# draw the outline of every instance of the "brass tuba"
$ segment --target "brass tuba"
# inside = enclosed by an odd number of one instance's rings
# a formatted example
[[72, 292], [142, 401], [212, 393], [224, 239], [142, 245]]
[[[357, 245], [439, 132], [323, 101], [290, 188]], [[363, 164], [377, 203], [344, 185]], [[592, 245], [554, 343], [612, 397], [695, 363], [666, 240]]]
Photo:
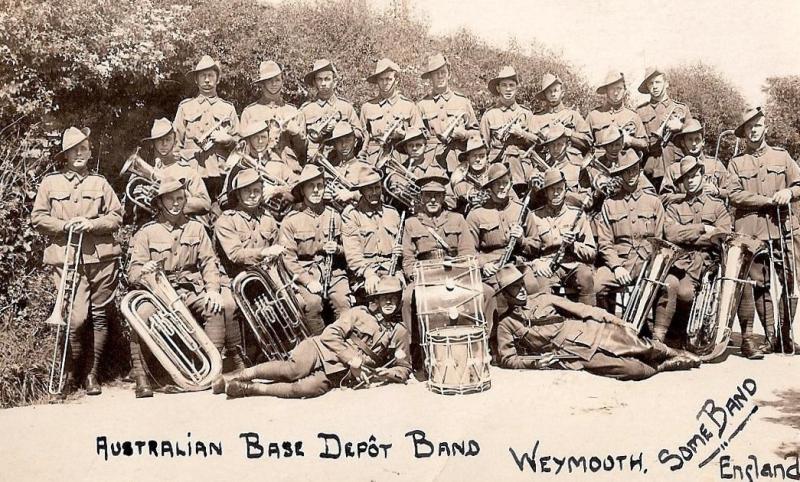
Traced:
[[77, 271], [80, 263], [83, 233], [76, 233], [71, 226], [68, 232], [65, 248], [65, 255], [59, 288], [54, 306], [51, 314], [44, 323], [56, 326], [55, 345], [50, 369], [48, 389], [50, 394], [57, 395], [63, 391], [65, 380], [66, 365], [69, 348], [69, 337], [70, 325], [76, 290], [79, 282], [79, 277]]
[[706, 271], [701, 280], [701, 289], [693, 302], [687, 326], [687, 336], [688, 350], [700, 356], [703, 361], [710, 361], [720, 356], [726, 349], [745, 283], [752, 284], [747, 278], [754, 257], [763, 247], [763, 243], [754, 237], [738, 233], [730, 233], [723, 243], [723, 257], [721, 263]]
[[120, 172], [121, 175], [130, 174], [129, 180], [126, 186], [126, 198], [131, 200], [135, 204], [149, 213], [153, 213], [151, 203], [157, 192], [160, 182], [156, 168], [152, 166], [142, 159], [139, 155], [140, 148], [138, 146], [136, 150], [126, 161]]
[[[133, 290], [124, 297], [121, 303], [121, 311], [128, 322], [147, 346], [176, 384], [188, 392], [207, 389], [222, 370], [222, 359], [219, 352], [203, 330], [198, 324], [162, 270], [143, 275], [141, 281], [146, 290]], [[154, 312], [144, 319], [141, 310], [150, 304]]]
[[263, 354], [270, 360], [283, 360], [288, 358], [290, 352], [301, 341], [311, 335], [293, 289], [293, 284], [296, 277], [290, 274], [281, 257], [277, 257], [272, 261], [255, 266], [240, 273], [233, 279], [232, 290], [236, 301], [255, 337]]
[[650, 241], [653, 251], [639, 273], [630, 298], [623, 315], [625, 321], [632, 324], [637, 333], [641, 332], [644, 322], [654, 303], [660, 289], [666, 286], [665, 280], [671, 267], [683, 252], [681, 248], [665, 240], [658, 238], [651, 238]]

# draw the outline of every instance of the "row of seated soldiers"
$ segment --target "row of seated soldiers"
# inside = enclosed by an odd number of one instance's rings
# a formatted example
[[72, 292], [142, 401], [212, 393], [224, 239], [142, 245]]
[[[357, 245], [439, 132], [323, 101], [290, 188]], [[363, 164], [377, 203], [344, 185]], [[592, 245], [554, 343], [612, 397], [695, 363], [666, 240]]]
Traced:
[[[212, 149], [205, 152], [197, 142], [194, 157], [186, 158], [186, 129], [179, 127], [183, 103], [175, 122], [156, 120], [149, 138], [162, 178], [155, 201], [158, 218], [135, 234], [128, 271], [130, 281], [161, 264], [186, 291], [188, 303], [203, 314], [215, 344], [235, 357], [241, 334], [235, 320], [235, 307], [225, 282], [244, 266], [282, 254], [298, 277], [297, 288], [313, 331], [323, 329], [320, 259], [329, 253], [339, 257], [327, 300], [336, 314], [353, 304], [350, 294], [357, 287], [370, 294], [389, 271], [393, 253], [403, 259], [396, 274], [407, 283], [402, 312], [411, 330], [414, 261], [434, 257], [475, 255], [486, 280], [486, 318], [491, 321], [506, 308], [501, 299], [487, 295], [497, 287], [498, 262], [512, 238], [528, 291], [534, 294], [563, 283], [585, 304], [594, 305], [599, 294], [632, 282], [652, 249], [646, 239], [661, 236], [691, 249], [679, 263], [658, 304], [651, 333], [663, 340], [678, 302], [691, 302], [703, 268], [712, 260], [714, 234], [732, 229], [729, 208], [733, 208], [733, 229], [773, 243], [784, 235], [774, 209], [798, 198], [797, 165], [785, 151], [765, 145], [765, 116], [759, 108], [747, 111], [735, 133], [746, 142], [746, 150], [725, 168], [716, 158], [704, 156], [702, 126], [694, 119], [670, 117], [682, 124], [669, 141], [687, 155], [666, 168], [660, 198], [651, 179], [642, 175], [644, 161], [627, 128], [612, 121], [592, 135], [589, 142], [597, 151], [581, 155], [574, 128], [556, 121], [535, 132], [514, 117], [490, 132], [488, 145], [480, 136], [468, 136], [460, 151], [450, 148], [445, 159], [454, 155], [457, 162], [447, 163], [431, 145], [437, 130], [417, 129], [403, 120], [389, 133], [368, 129], [359, 149], [359, 125], [333, 117], [325, 125], [331, 129], [319, 150], [346, 183], [325, 183], [332, 173], [318, 169], [319, 159], [303, 160], [289, 144], [279, 147], [291, 123], [249, 119], [234, 130], [212, 132]], [[102, 177], [85, 170], [91, 147], [88, 130], [66, 130], [58, 157], [67, 160], [64, 170], [45, 178], [34, 205], [33, 221], [42, 231], [57, 238], [45, 253], [45, 263], [59, 265], [63, 260], [64, 233], [70, 228], [91, 233], [82, 261], [93, 268], [82, 279], [76, 329], [91, 315], [95, 334], [93, 374], [105, 341], [105, 309], [116, 282], [116, 259], [120, 253], [112, 235], [120, 224], [116, 222], [118, 199]], [[767, 342], [759, 347], [751, 336], [754, 310], [766, 321], [772, 308], [768, 287], [767, 261], [761, 259], [750, 273], [757, 286], [746, 291], [738, 312], [744, 336], [742, 352], [753, 359], [775, 347], [774, 327], [766, 325]], [[420, 196], [416, 211], [401, 231], [399, 211], [384, 203], [382, 181], [390, 157], [411, 171]], [[228, 169], [224, 209], [212, 216], [208, 159], [221, 155], [235, 135], [246, 154], [256, 161], [256, 170], [218, 163], [222, 171]], [[490, 81], [490, 90], [513, 104], [518, 77], [509, 69]], [[192, 74], [201, 90], [217, 82], [220, 71], [216, 64], [204, 67], [204, 59]], [[375, 82], [382, 86], [381, 76], [394, 78], [398, 70], [386, 61], [376, 67]], [[528, 187], [535, 187], [534, 212], [520, 216]], [[264, 202], [283, 199], [291, 212], [264, 209]], [[313, 71], [314, 79], [336, 72], [330, 65]], [[71, 340], [73, 358], [82, 351], [81, 341]], [[646, 85], [665, 79], [656, 70]], [[444, 72], [450, 77], [447, 62], [429, 73]], [[341, 212], [326, 206], [330, 200], [344, 207]], [[261, 75], [265, 88], [276, 76]], [[398, 134], [402, 136], [388, 147], [385, 141]], [[538, 144], [544, 159], [528, 146]], [[560, 81], [552, 81], [548, 88], [561, 87]], [[210, 120], [202, 113], [189, 118]], [[512, 139], [529, 139], [516, 145]]]

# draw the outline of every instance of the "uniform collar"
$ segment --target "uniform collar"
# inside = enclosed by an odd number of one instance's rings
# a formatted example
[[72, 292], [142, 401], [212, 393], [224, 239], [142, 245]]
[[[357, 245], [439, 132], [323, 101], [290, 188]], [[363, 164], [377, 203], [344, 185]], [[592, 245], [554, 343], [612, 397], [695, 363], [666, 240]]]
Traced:
[[552, 107], [549, 103], [544, 109], [546, 113], [550, 113], [552, 114], [557, 113], [565, 109], [567, 109], [565, 108], [563, 101], [558, 104]]
[[543, 213], [544, 214], [549, 217], [557, 217], [564, 213], [567, 209], [566, 199], [557, 210], [546, 201], [542, 209]]
[[266, 95], [262, 95], [257, 102], [262, 105], [269, 106], [273, 106], [280, 107], [284, 105], [285, 103], [281, 95], [272, 96], [271, 94], [267, 93]]
[[370, 218], [372, 218], [378, 215], [383, 213], [383, 203], [378, 207], [374, 209], [369, 206], [365, 201], [359, 201], [358, 207], [358, 211]]
[[427, 212], [419, 212], [418, 216], [423, 225], [429, 225], [438, 226], [442, 224], [446, 221], [446, 215], [447, 211], [443, 208], [439, 215], [435, 217], [430, 216]]
[[519, 107], [519, 105], [516, 101], [510, 105], [506, 106], [504, 105], [500, 105], [499, 108], [502, 111], [516, 111]]
[[379, 102], [379, 105], [383, 106], [387, 104], [392, 105], [396, 104], [400, 97], [400, 94], [398, 90], [395, 90], [391, 96], [385, 99], [381, 99]]
[[328, 105], [332, 106], [336, 104], [337, 98], [335, 94], [333, 94], [327, 99], [316, 98], [316, 102], [320, 107], [324, 107]]
[[433, 97], [434, 102], [438, 102], [443, 99], [446, 101], [449, 101], [453, 94], [453, 91], [449, 88], [448, 87], [445, 91], [439, 94], [434, 94]]
[[751, 152], [748, 153], [754, 157], [760, 157], [765, 154], [767, 150], [767, 146], [766, 142], [762, 142], [762, 143], [758, 148]]
[[625, 108], [624, 100], [622, 103], [620, 103], [618, 107], [614, 107], [613, 105], [608, 102], [606, 102], [605, 107], [606, 107], [606, 111], [613, 114], [613, 113], [617, 113], [622, 112]]
[[663, 99], [660, 101], [655, 101], [651, 95], [650, 103], [653, 107], [659, 104], [666, 106], [670, 101], [671, 100], [668, 94], [665, 94]]
[[67, 169], [63, 170], [63, 174], [68, 180], [72, 182], [76, 180], [80, 183], [90, 175], [87, 171], [86, 175], [82, 175], [75, 171]]
[[219, 99], [220, 98], [216, 95], [211, 97], [203, 95], [204, 94], [199, 94], [197, 97], [198, 102], [201, 104], [208, 102], [209, 104], [214, 105]]
[[638, 201], [641, 196], [643, 192], [642, 187], [642, 175], [641, 172], [636, 185], [633, 191], [625, 194], [624, 199], [630, 199], [634, 201]]
[[320, 212], [318, 212], [314, 211], [311, 207], [307, 206], [304, 206], [304, 208], [302, 212], [307, 215], [315, 218], [321, 216], [325, 211], [324, 207]]
[[186, 225], [188, 221], [188, 217], [184, 215], [178, 223], [174, 224], [169, 221], [166, 217], [162, 215], [158, 221], [160, 225], [164, 227], [167, 231], [172, 232], [176, 230], [182, 231]]

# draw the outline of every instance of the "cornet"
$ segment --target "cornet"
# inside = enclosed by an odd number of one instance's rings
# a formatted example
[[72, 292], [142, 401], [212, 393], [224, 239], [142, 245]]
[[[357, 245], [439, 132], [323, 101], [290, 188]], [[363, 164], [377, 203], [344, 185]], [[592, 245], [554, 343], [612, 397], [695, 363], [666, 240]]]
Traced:
[[158, 171], [139, 156], [140, 147], [137, 147], [135, 152], [126, 160], [120, 172], [121, 175], [130, 174], [129, 180], [126, 186], [126, 197], [139, 207], [152, 214], [151, 203], [158, 190], [160, 182]]
[[56, 326], [55, 343], [49, 378], [48, 390], [50, 394], [57, 395], [63, 391], [65, 380], [64, 376], [66, 371], [66, 360], [69, 349], [69, 334], [75, 295], [79, 280], [77, 271], [80, 264], [83, 232], [76, 233], [72, 226], [68, 232], [65, 248], [65, 256], [59, 288], [54, 306], [51, 314], [44, 323]]
[[452, 140], [453, 134], [458, 127], [466, 124], [466, 118], [464, 113], [460, 113], [452, 118], [441, 134], [437, 134], [439, 141], [443, 144], [448, 145]]
[[496, 137], [504, 143], [507, 142], [510, 136], [512, 127], [516, 125], [519, 125], [524, 118], [524, 112], [518, 112], [513, 119], [506, 123], [496, 130]]

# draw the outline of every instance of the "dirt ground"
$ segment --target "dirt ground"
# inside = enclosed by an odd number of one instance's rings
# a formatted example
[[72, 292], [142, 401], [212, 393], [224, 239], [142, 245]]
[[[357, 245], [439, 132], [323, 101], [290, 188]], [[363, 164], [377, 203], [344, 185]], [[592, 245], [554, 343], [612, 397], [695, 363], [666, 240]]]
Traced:
[[[85, 397], [66, 403], [10, 409], [0, 412], [0, 440], [1, 480], [321, 480], [529, 480], [535, 478], [571, 480], [720, 480], [733, 468], [719, 464], [728, 455], [730, 464], [746, 465], [755, 455], [761, 471], [765, 463], [793, 464], [795, 458], [783, 459], [800, 448], [800, 357], [772, 355], [759, 362], [732, 356], [722, 364], [712, 364], [687, 372], [663, 373], [643, 382], [619, 382], [579, 372], [555, 371], [514, 371], [492, 368], [492, 388], [484, 393], [461, 396], [442, 396], [427, 391], [425, 383], [413, 382], [406, 386], [388, 386], [359, 391], [337, 390], [315, 400], [287, 400], [256, 398], [232, 400], [206, 392], [174, 395], [158, 394], [152, 399], [135, 400], [131, 386], [106, 387], [101, 397]], [[143, 454], [113, 456], [114, 441], [172, 440], [185, 449], [188, 442], [221, 442], [222, 456], [153, 457], [144, 444]], [[336, 434], [343, 444], [349, 440], [356, 455], [359, 443], [393, 444], [386, 450], [366, 450], [358, 457], [321, 458], [327, 442], [318, 433]], [[699, 445], [679, 470], [671, 471], [678, 454], [659, 461], [662, 448], [675, 455], [702, 427], [706, 427], [708, 442]], [[269, 442], [302, 441], [302, 455], [269, 457]], [[421, 430], [436, 449], [431, 457], [416, 457], [413, 430]], [[257, 432], [265, 454], [260, 458], [248, 458], [246, 440], [240, 433]], [[465, 454], [439, 455], [439, 442], [463, 442]], [[521, 472], [513, 456], [531, 452], [537, 442], [534, 471], [523, 459]], [[742, 386], [740, 409], [725, 410], [728, 399]], [[697, 465], [725, 441], [725, 449], [701, 469]], [[108, 450], [97, 450], [97, 436], [107, 436]], [[738, 433], [732, 435], [754, 407], [758, 407]], [[727, 420], [722, 434], [717, 434], [723, 411]], [[420, 456], [431, 452], [425, 443], [419, 442]], [[574, 455], [576, 465], [556, 461]], [[704, 406], [713, 416], [698, 414]], [[642, 461], [631, 470], [631, 459]]]

